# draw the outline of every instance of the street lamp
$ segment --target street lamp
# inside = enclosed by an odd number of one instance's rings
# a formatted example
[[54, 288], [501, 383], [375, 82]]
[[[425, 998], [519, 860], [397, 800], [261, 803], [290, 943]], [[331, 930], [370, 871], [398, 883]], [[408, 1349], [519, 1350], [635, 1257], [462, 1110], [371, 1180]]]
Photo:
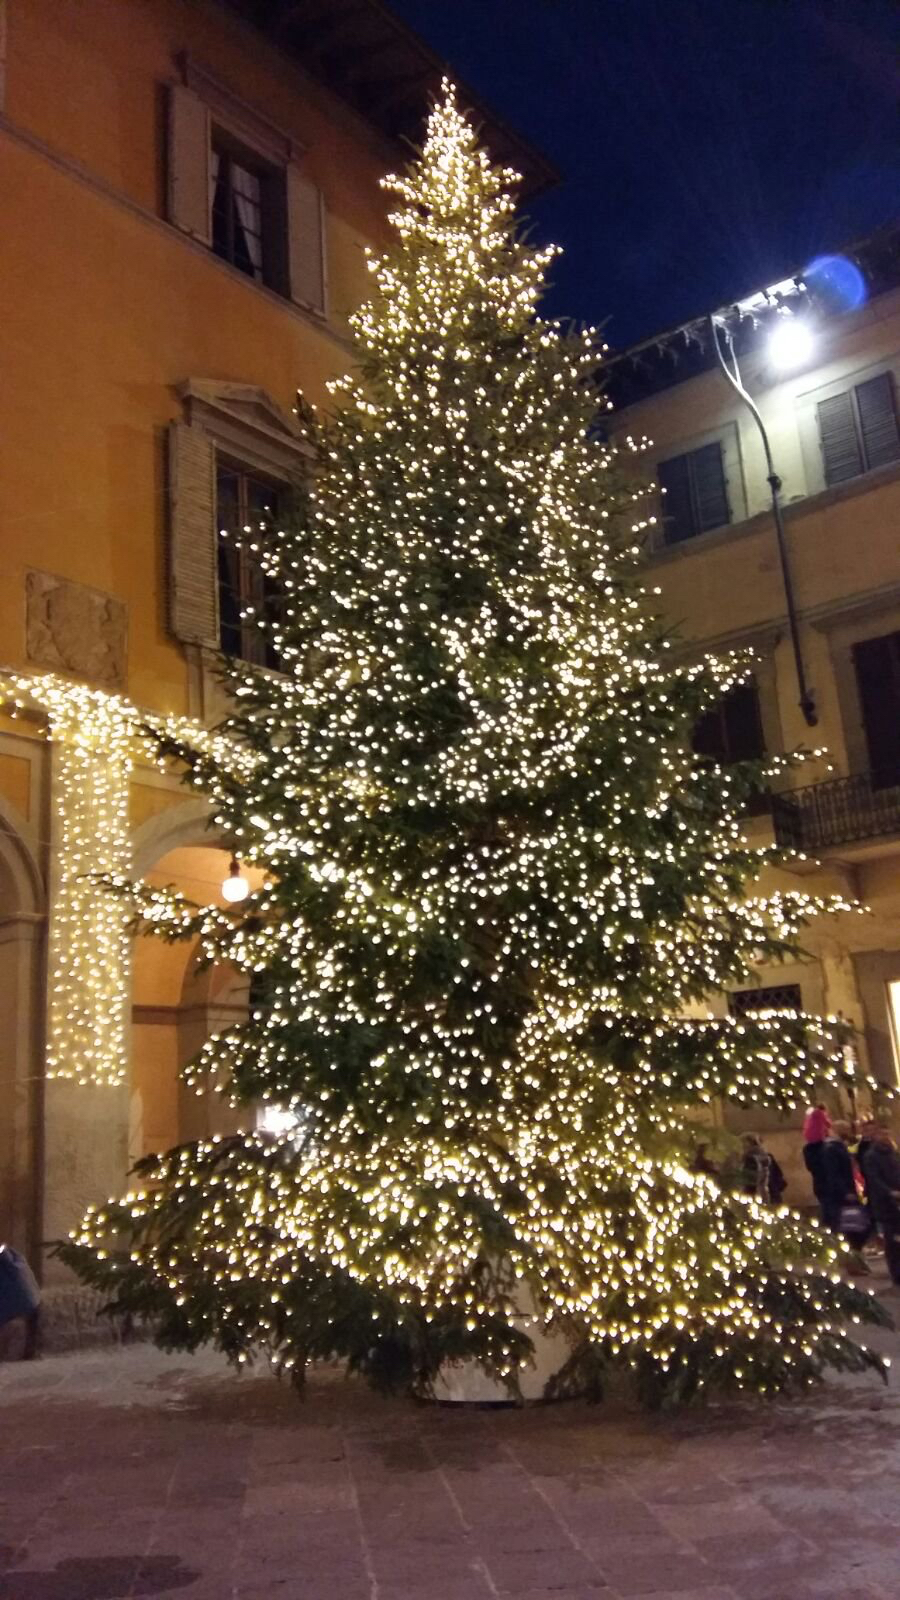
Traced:
[[811, 358], [814, 348], [814, 339], [807, 320], [788, 313], [777, 316], [767, 344], [767, 354], [770, 362], [778, 371], [789, 371], [805, 364]]
[[228, 873], [221, 886], [221, 892], [224, 899], [231, 903], [239, 903], [249, 896], [250, 888], [249, 882], [242, 872], [237, 857], [233, 856], [230, 862]]
[[[711, 315], [709, 321], [712, 344], [718, 363], [732, 387], [750, 411], [759, 429], [764, 449], [781, 570], [798, 685], [800, 709], [808, 726], [817, 726], [818, 718], [812, 693], [807, 684], [796, 613], [780, 496], [782, 484], [774, 466], [767, 432], [758, 408], [742, 383], [730, 328], [724, 319]], [[797, 330], [789, 326], [797, 320], [788, 314], [777, 319], [783, 326], [776, 326], [771, 337], [769, 349], [773, 362], [780, 365], [798, 365], [810, 355], [812, 344], [808, 329]], [[805, 354], [800, 354], [804, 342], [798, 331], [806, 335]], [[720, 334], [724, 337], [727, 356], [723, 353]]]

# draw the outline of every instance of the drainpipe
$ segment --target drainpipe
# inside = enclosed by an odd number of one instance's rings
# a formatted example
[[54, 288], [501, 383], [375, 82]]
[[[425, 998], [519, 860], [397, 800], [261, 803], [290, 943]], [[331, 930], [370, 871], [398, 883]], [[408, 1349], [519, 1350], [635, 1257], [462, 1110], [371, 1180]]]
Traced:
[[760, 413], [753, 399], [742, 384], [732, 338], [727, 326], [721, 325], [731, 365], [725, 360], [719, 338], [719, 326], [711, 315], [709, 321], [712, 345], [719, 364], [729, 383], [750, 411], [759, 429], [764, 449], [776, 536], [799, 694], [799, 705], [806, 723], [810, 727], [817, 726], [818, 720], [813, 695], [807, 683], [798, 625], [780, 495], [782, 484], [774, 466], [767, 432]]

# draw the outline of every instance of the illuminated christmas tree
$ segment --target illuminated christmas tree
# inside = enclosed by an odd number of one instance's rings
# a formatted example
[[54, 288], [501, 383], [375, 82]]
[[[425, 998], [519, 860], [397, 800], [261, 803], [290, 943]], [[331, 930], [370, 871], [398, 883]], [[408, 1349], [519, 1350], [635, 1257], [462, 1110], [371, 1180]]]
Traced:
[[186, 1145], [142, 1164], [142, 1190], [90, 1213], [63, 1253], [84, 1277], [111, 1290], [114, 1306], [151, 1317], [165, 1346], [215, 1343], [240, 1362], [262, 1348], [299, 1378], [309, 1358], [337, 1356], [379, 1385], [428, 1389], [444, 1363], [470, 1359], [516, 1394], [532, 1345], [518, 1313], [532, 1304], [566, 1342], [551, 1393], [597, 1388], [607, 1364], [633, 1363], [647, 1396], [685, 1396], [717, 1386], [773, 1391], [834, 1365], [879, 1365], [843, 1331], [846, 1319], [878, 1320], [873, 1300], [840, 1279], [837, 1247], [821, 1231], [689, 1170], [698, 1112], [715, 1100], [786, 1109], [844, 1070], [840, 1025], [797, 1014], [717, 1020], [702, 1011], [706, 999], [788, 953], [808, 916], [836, 908], [798, 894], [756, 897], [751, 882], [775, 853], [748, 848], [740, 816], [766, 778], [759, 769], [718, 769], [691, 754], [691, 726], [748, 671], [746, 659], [676, 665], [639, 581], [642, 505], [596, 426], [598, 341], [535, 316], [552, 249], [536, 250], [516, 230], [511, 173], [493, 168], [448, 87], [416, 163], [394, 180], [396, 250], [372, 265], [374, 298], [354, 319], [360, 374], [337, 385], [327, 421], [300, 408], [318, 461], [297, 526], [271, 540], [266, 563], [285, 600], [273, 634], [283, 673], [232, 668], [236, 710], [225, 730], [237, 755], [157, 735], [162, 753], [183, 763], [242, 859], [265, 870], [265, 885], [234, 910], [195, 909], [172, 893], [129, 888], [145, 930], [170, 938], [199, 934], [205, 954], [252, 976], [250, 1019], [209, 1041], [191, 1071], [194, 1083], [248, 1106], [266, 1100], [296, 1118], [296, 1126]]

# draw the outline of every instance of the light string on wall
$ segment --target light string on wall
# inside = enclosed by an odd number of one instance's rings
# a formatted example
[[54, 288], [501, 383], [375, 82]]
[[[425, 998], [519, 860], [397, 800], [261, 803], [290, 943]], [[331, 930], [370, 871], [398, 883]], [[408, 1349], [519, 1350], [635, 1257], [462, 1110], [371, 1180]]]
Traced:
[[[46, 1077], [111, 1087], [124, 1083], [128, 1073], [130, 943], [128, 923], [133, 910], [124, 897], [108, 892], [104, 882], [125, 880], [130, 869], [129, 788], [137, 758], [164, 769], [167, 763], [143, 731], [151, 724], [167, 730], [173, 738], [186, 736], [228, 759], [227, 742], [187, 718], [151, 718], [127, 699], [53, 676], [8, 672], [0, 675], [0, 702], [11, 716], [42, 713], [53, 751], [51, 791], [52, 839], [48, 941], [48, 993]], [[247, 768], [248, 754], [233, 747], [233, 760]]]

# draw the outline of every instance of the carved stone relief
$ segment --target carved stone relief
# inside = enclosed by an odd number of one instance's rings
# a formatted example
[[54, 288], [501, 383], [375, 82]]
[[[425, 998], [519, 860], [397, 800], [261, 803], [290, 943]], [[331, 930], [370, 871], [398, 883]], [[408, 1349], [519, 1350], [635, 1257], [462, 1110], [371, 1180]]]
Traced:
[[97, 590], [38, 571], [28, 571], [26, 578], [26, 653], [29, 661], [41, 666], [70, 673], [105, 688], [117, 689], [125, 686], [127, 651], [127, 608], [124, 603]]

